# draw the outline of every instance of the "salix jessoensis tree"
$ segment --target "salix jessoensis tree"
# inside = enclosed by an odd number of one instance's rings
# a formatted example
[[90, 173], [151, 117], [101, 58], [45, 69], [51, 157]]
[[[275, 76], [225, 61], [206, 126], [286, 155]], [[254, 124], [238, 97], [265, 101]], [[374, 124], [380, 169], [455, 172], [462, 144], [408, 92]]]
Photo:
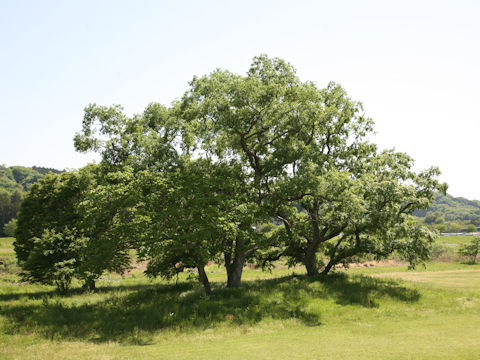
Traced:
[[[327, 174], [339, 164], [349, 164], [360, 152], [360, 140], [371, 128], [371, 121], [361, 115], [361, 105], [350, 100], [340, 86], [331, 83], [326, 89], [319, 89], [313, 83], [301, 82], [295, 74], [293, 67], [282, 60], [262, 56], [255, 58], [246, 76], [240, 76], [220, 69], [207, 76], [193, 79], [190, 90], [184, 96], [179, 109], [184, 120], [194, 131], [199, 148], [207, 154], [211, 153], [219, 161], [230, 161], [240, 164], [244, 170], [251, 195], [250, 202], [257, 205], [268, 216], [285, 220], [279, 213], [285, 206], [301, 199], [310, 190], [297, 181], [299, 188], [286, 194], [279, 189], [279, 183], [297, 179], [297, 173], [314, 164], [316, 173]], [[313, 241], [309, 243], [311, 250], [306, 254], [305, 262], [310, 263], [308, 258], [318, 250], [318, 244]], [[258, 249], [257, 243], [241, 244], [244, 249]], [[234, 251], [233, 256], [243, 256], [241, 251]], [[258, 222], [267, 220], [259, 217]]]
[[[86, 109], [82, 134], [75, 137], [78, 150], [94, 150], [102, 153], [104, 168], [116, 170], [129, 165], [136, 172], [145, 171], [164, 176], [179, 169], [193, 159], [204, 159], [213, 167], [227, 165], [236, 171], [234, 177], [240, 185], [230, 190], [230, 206], [222, 218], [230, 231], [216, 237], [223, 245], [222, 250], [230, 286], [239, 286], [244, 263], [260, 254], [264, 256], [272, 245], [280, 247], [274, 257], [286, 255], [305, 264], [310, 275], [318, 273], [317, 255], [326, 252], [332, 259], [331, 264], [352, 252], [338, 252], [348, 244], [375, 229], [380, 221], [386, 229], [400, 228], [403, 218], [412, 208], [424, 206], [432, 191], [441, 187], [434, 179], [436, 171], [432, 170], [425, 175], [412, 173], [398, 154], [386, 162], [387, 154], [378, 154], [375, 146], [365, 142], [364, 138], [372, 129], [372, 122], [362, 114], [361, 104], [350, 99], [341, 87], [332, 83], [324, 89], [298, 79], [292, 66], [282, 60], [261, 56], [255, 59], [245, 77], [220, 70], [199, 78], [195, 77], [182, 99], [169, 109], [154, 104], [149, 106], [144, 114], [128, 118], [116, 107], [106, 108], [93, 105]], [[382, 186], [370, 186], [378, 180], [375, 174], [380, 172], [399, 187], [390, 187], [390, 191], [405, 192], [410, 181], [418, 188], [414, 195], [396, 197], [386, 204], [373, 202], [381, 197]], [[283, 226], [270, 237], [254, 229], [264, 222], [269, 222], [273, 217]], [[411, 202], [395, 219], [385, 217], [390, 209], [403, 206]], [[339, 236], [344, 238], [338, 245], [330, 246]], [[173, 189], [181, 198], [185, 189]], [[424, 177], [423, 185], [417, 182]], [[332, 266], [327, 264], [324, 272]]]
[[[387, 238], [392, 243], [394, 237], [415, 238], [429, 239], [431, 235], [409, 223], [407, 215], [415, 208], [427, 206], [433, 194], [441, 185], [434, 179], [439, 171], [431, 170], [423, 174], [415, 174], [410, 170], [411, 162], [406, 161], [401, 154], [377, 154], [375, 146], [364, 141], [365, 136], [372, 130], [372, 121], [363, 116], [361, 104], [350, 99], [341, 87], [332, 83], [322, 90], [311, 83], [303, 83], [296, 77], [294, 69], [282, 60], [261, 56], [256, 58], [246, 76], [239, 76], [226, 71], [218, 70], [207, 76], [196, 78], [191, 82], [191, 89], [185, 94], [180, 107], [184, 119], [194, 131], [200, 148], [207, 154], [211, 153], [220, 161], [232, 161], [241, 165], [246, 175], [252, 202], [270, 216], [279, 219], [283, 225], [272, 237], [272, 244], [278, 245], [281, 250], [274, 252], [273, 258], [288, 254], [292, 261], [304, 263], [310, 276], [318, 273], [317, 257], [322, 251], [331, 257], [323, 272], [328, 272], [333, 264], [354, 254], [373, 253], [379, 255], [383, 252], [372, 245], [356, 245], [367, 239]], [[402, 241], [404, 253], [409, 249], [411, 258], [417, 258], [417, 253], [426, 254], [425, 246], [408, 246]], [[382, 194], [387, 181], [390, 185], [387, 190], [402, 195], [383, 199]], [[354, 249], [339, 251], [347, 248], [347, 243], [354, 244]], [[252, 243], [246, 246], [255, 250], [256, 244]], [[329, 241], [337, 241], [331, 249]], [[380, 182], [379, 172], [384, 179]], [[394, 249], [401, 250], [398, 244]]]

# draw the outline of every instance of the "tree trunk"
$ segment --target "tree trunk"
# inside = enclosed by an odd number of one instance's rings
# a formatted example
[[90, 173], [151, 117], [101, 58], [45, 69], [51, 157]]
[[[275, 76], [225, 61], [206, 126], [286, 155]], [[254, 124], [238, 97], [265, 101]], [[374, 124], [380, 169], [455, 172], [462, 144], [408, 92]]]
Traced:
[[232, 288], [237, 288], [241, 286], [241, 281], [243, 270], [243, 269], [245, 262], [245, 256], [236, 256], [234, 261], [227, 266], [226, 265], [227, 273], [227, 287]]
[[211, 295], [211, 289], [207, 274], [206, 273], [204, 267], [205, 266], [197, 266], [198, 274], [199, 274], [199, 278], [204, 287], [206, 295], [209, 296]]
[[310, 243], [309, 243], [305, 253], [304, 262], [305, 265], [307, 270], [307, 275], [310, 276], [314, 276], [318, 274], [318, 267], [316, 257], [316, 253], [318, 249], [318, 245], [316, 245], [312, 242]]
[[93, 278], [89, 278], [85, 279], [85, 282], [83, 286], [86, 291], [92, 292], [96, 290], [96, 286], [95, 279]]
[[[234, 249], [230, 248], [230, 252], [224, 252], [225, 266], [227, 274], [227, 287], [232, 288], [237, 288], [241, 286], [241, 281], [243, 270], [244, 265], [246, 260], [246, 254], [243, 248], [243, 243], [242, 239], [236, 238]], [[233, 252], [233, 257], [231, 256]]]
[[318, 266], [316, 258], [316, 254], [318, 250], [320, 244], [322, 240], [322, 236], [320, 231], [320, 227], [318, 219], [318, 205], [315, 201], [313, 208], [308, 210], [308, 212], [312, 222], [312, 237], [309, 242], [306, 250], [304, 259], [304, 263], [306, 267], [308, 276], [314, 276], [318, 274]]
[[325, 267], [323, 270], [321, 274], [323, 275], [327, 275], [329, 271], [330, 271], [334, 264], [333, 260], [332, 262], [331, 260]]
[[336, 256], [338, 247], [342, 243], [343, 239], [343, 237], [337, 241], [337, 242], [334, 248], [331, 250], [330, 257], [328, 264], [325, 267], [322, 272], [322, 275], [327, 275], [333, 266], [339, 262], [339, 260], [344, 259], [340, 256]]

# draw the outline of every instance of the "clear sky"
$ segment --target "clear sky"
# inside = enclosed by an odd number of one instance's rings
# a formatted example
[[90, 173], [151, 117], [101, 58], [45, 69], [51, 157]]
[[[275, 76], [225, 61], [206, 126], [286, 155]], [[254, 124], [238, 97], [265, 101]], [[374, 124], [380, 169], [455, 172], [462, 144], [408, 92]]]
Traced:
[[367, 115], [374, 119], [377, 134], [374, 139], [380, 146], [406, 152], [415, 159], [418, 169], [434, 165], [439, 167], [452, 195], [480, 199], [479, 175], [480, 115], [480, 1], [300, 1], [239, 1], [119, 1], [45, 1], [0, 0], [0, 164], [30, 166], [34, 165], [68, 169], [81, 167], [95, 157], [75, 153], [72, 138], [80, 130], [84, 107], [93, 102], [103, 105], [121, 104], [129, 114], [141, 112], [149, 102], [158, 102], [167, 105], [182, 95], [193, 75], [203, 75], [218, 67], [242, 74], [246, 72], [253, 57], [262, 53], [283, 58], [295, 66], [301, 79], [314, 81], [322, 87], [332, 80], [341, 84], [353, 99], [363, 102]]

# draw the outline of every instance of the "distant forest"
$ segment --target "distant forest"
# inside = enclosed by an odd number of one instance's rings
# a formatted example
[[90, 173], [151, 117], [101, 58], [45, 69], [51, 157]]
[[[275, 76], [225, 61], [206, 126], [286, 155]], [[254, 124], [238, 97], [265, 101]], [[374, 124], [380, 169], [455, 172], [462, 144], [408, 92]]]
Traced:
[[474, 227], [480, 226], [480, 201], [476, 200], [471, 200], [461, 197], [455, 197], [448, 195], [438, 194], [433, 204], [429, 209], [423, 210], [418, 210], [413, 214], [420, 218], [424, 223], [432, 225], [433, 227], [442, 232], [475, 231]]
[[[476, 200], [471, 200], [461, 197], [455, 197], [448, 195], [438, 194], [432, 206], [427, 209], [414, 211], [414, 215], [418, 217], [420, 221], [430, 225], [440, 231], [446, 232], [474, 231], [474, 227], [480, 226], [480, 201]], [[41, 167], [35, 166], [31, 167], [15, 166], [7, 167], [0, 164], [0, 236], [5, 236], [3, 229], [5, 224], [16, 217], [22, 199], [25, 193], [30, 189], [31, 185], [41, 179], [48, 173], [60, 173], [65, 171], [52, 168]]]
[[14, 218], [15, 218], [20, 207], [21, 201], [23, 197], [28, 191], [33, 184], [50, 172], [55, 173], [61, 173], [62, 171], [55, 169], [35, 166], [31, 167], [15, 166], [7, 167], [4, 165], [0, 165], [0, 236], [5, 236], [4, 231], [4, 225]]

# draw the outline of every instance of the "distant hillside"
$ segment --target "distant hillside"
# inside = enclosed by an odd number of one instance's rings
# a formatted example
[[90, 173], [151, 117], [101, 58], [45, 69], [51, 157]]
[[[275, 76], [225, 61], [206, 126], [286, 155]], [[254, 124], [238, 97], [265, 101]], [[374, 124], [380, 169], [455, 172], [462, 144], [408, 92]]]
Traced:
[[422, 219], [425, 223], [434, 225], [437, 224], [440, 231], [449, 229], [442, 229], [442, 224], [450, 225], [447, 223], [456, 223], [460, 226], [465, 226], [469, 224], [480, 226], [480, 201], [476, 200], [471, 200], [461, 197], [454, 197], [450, 195], [445, 196], [438, 193], [433, 204], [429, 209], [416, 211], [414, 214]]
[[32, 184], [33, 184], [50, 172], [57, 173], [63, 172], [56, 169], [35, 166], [31, 167], [15, 166], [7, 167], [4, 165], [0, 165], [0, 236], [4, 236], [3, 229], [4, 225], [13, 218], [15, 218], [19, 208], [23, 196], [30, 188]]
[[15, 166], [7, 167], [3, 165], [0, 165], [0, 190], [2, 189], [10, 193], [17, 191], [24, 192], [28, 191], [31, 185], [37, 181], [45, 176], [48, 172], [59, 173], [63, 171], [51, 168], [39, 167], [35, 166], [31, 167]]

